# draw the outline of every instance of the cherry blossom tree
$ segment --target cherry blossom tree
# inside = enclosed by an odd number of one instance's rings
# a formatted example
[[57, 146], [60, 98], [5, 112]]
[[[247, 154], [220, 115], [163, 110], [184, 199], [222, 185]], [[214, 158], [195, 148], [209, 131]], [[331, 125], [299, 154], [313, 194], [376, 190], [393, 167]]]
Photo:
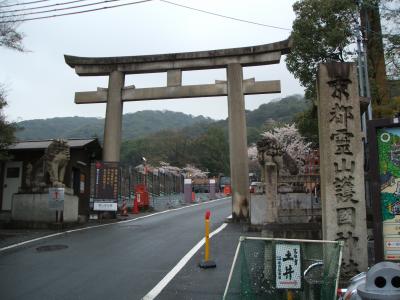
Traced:
[[257, 154], [258, 154], [256, 145], [255, 144], [251, 144], [253, 145], [249, 146], [247, 151], [249, 160], [252, 161], [257, 160]]
[[261, 134], [264, 137], [272, 137], [276, 139], [282, 146], [283, 150], [286, 151], [295, 161], [301, 173], [304, 165], [305, 156], [310, 152], [311, 148], [310, 149], [311, 143], [305, 142], [305, 138], [301, 135], [295, 125], [295, 124], [290, 125], [286, 124], [281, 127], [277, 127], [271, 130], [265, 132]]
[[160, 167], [157, 169], [162, 170], [163, 173], [168, 173], [172, 174], [177, 175], [181, 174], [183, 170], [180, 168], [175, 166], [171, 166], [170, 163], [164, 162], [165, 161], [160, 161]]
[[187, 178], [191, 177], [192, 178], [208, 178], [208, 172], [203, 171], [192, 165], [188, 164], [182, 169], [185, 174], [186, 179]]

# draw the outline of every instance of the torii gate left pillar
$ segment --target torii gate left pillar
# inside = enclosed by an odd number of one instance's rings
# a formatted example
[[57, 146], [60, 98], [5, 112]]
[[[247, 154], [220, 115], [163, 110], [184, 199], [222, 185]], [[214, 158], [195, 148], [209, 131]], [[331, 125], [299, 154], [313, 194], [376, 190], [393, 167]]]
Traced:
[[122, 119], [123, 111], [122, 92], [124, 85], [125, 74], [119, 71], [111, 71], [109, 78], [108, 99], [106, 108], [106, 112], [104, 132], [103, 157], [103, 161], [112, 162], [120, 162], [120, 153], [122, 133]]
[[[235, 64], [229, 64], [227, 68], [228, 96], [229, 142], [232, 194], [235, 199], [232, 203], [232, 207], [233, 215], [238, 219], [246, 219], [249, 215], [249, 202], [250, 198], [249, 191], [247, 148], [247, 131], [245, 115], [245, 106], [243, 86], [243, 73], [242, 66], [237, 63]], [[242, 158], [237, 160], [236, 158]]]
[[[244, 95], [255, 94], [280, 93], [280, 81], [257, 81], [253, 79], [243, 80], [243, 67], [279, 63], [282, 54], [288, 53], [290, 49], [289, 39], [281, 42], [251, 47], [237, 48], [208, 51], [154, 55], [121, 57], [91, 58], [65, 56], [66, 63], [75, 69], [76, 73], [81, 76], [109, 76], [109, 88], [100, 88], [96, 91], [90, 92], [77, 92], [75, 96], [75, 102], [79, 104], [90, 103], [107, 103], [104, 136], [103, 161], [119, 162], [120, 156], [123, 105], [123, 101], [138, 101], [164, 99], [224, 96], [228, 96], [230, 160], [232, 191], [232, 215], [235, 220], [249, 220], [250, 198], [248, 187], [247, 141]], [[182, 71], [189, 70], [215, 69], [224, 67], [227, 71], [227, 82], [218, 81], [214, 84], [194, 85], [182, 86]], [[124, 80], [125, 74], [155, 73], [156, 72], [167, 72], [167, 87], [146, 88], [124, 87]]]

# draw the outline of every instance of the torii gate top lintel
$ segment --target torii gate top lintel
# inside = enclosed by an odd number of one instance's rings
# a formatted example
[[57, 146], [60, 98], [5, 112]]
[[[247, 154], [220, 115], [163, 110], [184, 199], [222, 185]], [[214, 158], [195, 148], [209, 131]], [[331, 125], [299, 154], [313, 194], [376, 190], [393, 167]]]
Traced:
[[96, 76], [109, 75], [112, 71], [117, 70], [126, 74], [164, 72], [172, 69], [191, 70], [219, 68], [225, 67], [231, 63], [239, 63], [243, 66], [274, 64], [279, 63], [281, 55], [286, 54], [290, 51], [291, 42], [290, 38], [282, 41], [255, 46], [214, 50], [150, 55], [136, 56], [104, 57], [81, 57], [65, 55], [65, 61], [70, 67], [75, 68], [76, 73], [81, 76]]

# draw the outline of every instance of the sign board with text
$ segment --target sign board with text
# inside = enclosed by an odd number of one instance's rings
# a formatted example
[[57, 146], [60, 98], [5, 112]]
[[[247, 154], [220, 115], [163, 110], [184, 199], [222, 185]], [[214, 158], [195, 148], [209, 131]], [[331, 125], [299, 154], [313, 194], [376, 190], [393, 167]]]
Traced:
[[400, 126], [399, 119], [382, 119], [369, 121], [369, 126], [368, 130], [369, 134], [368, 140], [370, 145], [370, 170], [372, 197], [372, 210], [374, 213], [374, 228], [376, 263], [383, 260], [400, 261]]
[[301, 289], [301, 264], [300, 249], [300, 245], [292, 244], [276, 244], [275, 252], [276, 262], [276, 288], [281, 289]]
[[97, 161], [92, 165], [91, 172], [91, 180], [90, 197], [91, 207], [96, 211], [117, 211], [117, 203], [119, 195], [120, 181], [120, 176], [121, 178], [119, 163], [113, 162], [107, 162]]
[[117, 211], [117, 203], [113, 203], [99, 202], [95, 202], [94, 205], [94, 211]]

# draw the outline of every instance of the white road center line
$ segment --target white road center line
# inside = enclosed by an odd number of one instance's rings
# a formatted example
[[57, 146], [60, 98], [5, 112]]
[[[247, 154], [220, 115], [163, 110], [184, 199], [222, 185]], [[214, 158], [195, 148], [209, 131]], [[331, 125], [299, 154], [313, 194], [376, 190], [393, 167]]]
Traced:
[[[175, 266], [155, 287], [142, 298], [142, 300], [150, 300], [155, 299], [168, 284], [176, 275], [205, 243], [205, 238], [204, 238], [198, 242]], [[227, 227], [228, 223], [224, 223], [210, 234], [210, 238], [220, 232]]]

